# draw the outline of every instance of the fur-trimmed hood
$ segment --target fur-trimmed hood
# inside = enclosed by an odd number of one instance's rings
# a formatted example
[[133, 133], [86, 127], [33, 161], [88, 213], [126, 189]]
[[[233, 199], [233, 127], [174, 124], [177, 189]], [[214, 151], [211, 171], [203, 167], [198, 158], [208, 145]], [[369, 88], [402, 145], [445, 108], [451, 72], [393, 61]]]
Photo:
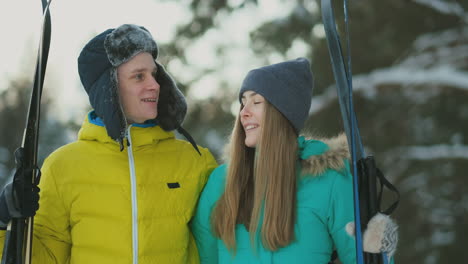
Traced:
[[[298, 139], [299, 143], [301, 164], [302, 166], [301, 175], [307, 175], [318, 176], [324, 173], [327, 169], [331, 169], [340, 171], [345, 168], [345, 160], [349, 159], [350, 157], [346, 135], [343, 133], [335, 137], [324, 139], [313, 139], [302, 137]], [[305, 141], [301, 144], [301, 138]]]
[[[328, 138], [320, 138], [308, 136], [302, 136], [298, 137], [299, 157], [301, 164], [301, 175], [308, 176], [318, 176], [324, 173], [327, 169], [331, 169], [340, 171], [345, 168], [345, 160], [350, 160], [350, 152], [349, 154], [347, 139], [345, 134], [342, 133], [334, 137]], [[223, 161], [228, 164], [230, 162], [230, 158], [229, 154], [230, 144], [226, 144], [223, 151]]]

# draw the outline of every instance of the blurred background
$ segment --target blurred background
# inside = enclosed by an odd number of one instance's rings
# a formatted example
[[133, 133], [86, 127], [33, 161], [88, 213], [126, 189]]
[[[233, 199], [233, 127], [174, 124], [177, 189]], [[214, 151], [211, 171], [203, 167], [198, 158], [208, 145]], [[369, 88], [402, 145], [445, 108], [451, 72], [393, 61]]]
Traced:
[[[399, 0], [385, 1], [355, 0], [349, 2], [351, 55], [353, 61], [354, 101], [362, 137], [367, 151], [375, 156], [378, 165], [390, 181], [396, 185], [401, 194], [400, 204], [393, 216], [400, 226], [400, 241], [395, 263], [468, 263], [468, 220], [468, 1], [442, 0]], [[305, 132], [320, 136], [334, 136], [343, 130], [320, 11], [320, 0], [176, 0], [98, 1], [52, 1], [52, 40], [43, 96], [40, 137], [40, 162], [55, 149], [76, 139], [77, 131], [90, 108], [77, 74], [76, 61], [81, 48], [90, 38], [106, 29], [129, 23], [141, 24], [150, 30], [160, 46], [160, 62], [164, 64], [187, 96], [190, 110], [183, 125], [201, 146], [208, 147], [221, 163], [221, 152], [239, 107], [237, 93], [243, 78], [249, 69], [301, 56], [311, 59], [315, 78], [314, 97]], [[41, 19], [41, 1], [25, 0], [6, 3], [0, 12], [3, 34], [0, 49], [0, 185], [9, 180], [15, 167], [12, 153], [21, 143], [30, 96], [38, 44]], [[338, 30], [343, 33], [342, 1], [334, 1]], [[393, 198], [387, 193], [386, 202]]]

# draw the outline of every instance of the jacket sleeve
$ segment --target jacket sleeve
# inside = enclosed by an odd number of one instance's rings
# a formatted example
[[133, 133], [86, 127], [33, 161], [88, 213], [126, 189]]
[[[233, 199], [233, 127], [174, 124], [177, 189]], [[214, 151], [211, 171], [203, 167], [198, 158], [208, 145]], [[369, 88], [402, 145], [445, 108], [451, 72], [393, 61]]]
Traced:
[[42, 171], [42, 177], [39, 186], [41, 189], [40, 194], [39, 209], [35, 218], [34, 228], [33, 255], [34, 263], [66, 263], [70, 255], [71, 243], [69, 216], [69, 209], [66, 209], [63, 194], [58, 186], [56, 181], [59, 176], [63, 177], [65, 175], [59, 175], [67, 172], [60, 171], [60, 165], [46, 159]]
[[212, 209], [221, 195], [224, 189], [224, 165], [214, 170], [210, 176], [206, 185], [200, 197], [195, 215], [192, 220], [191, 227], [197, 246], [200, 258], [200, 264], [218, 264], [218, 239], [213, 234], [211, 230], [211, 224], [210, 220]]
[[[66, 263], [70, 254], [70, 239], [68, 217], [63, 205], [63, 201], [60, 196], [54, 178], [54, 176], [46, 160], [42, 170], [42, 177], [39, 185], [41, 189], [40, 193], [39, 208], [34, 219], [32, 260], [35, 264]], [[5, 231], [0, 231], [0, 247], [3, 249], [4, 243]], [[1, 250], [0, 255], [3, 254]]]
[[352, 264], [356, 263], [355, 239], [346, 232], [346, 225], [350, 222], [354, 221], [353, 187], [352, 182], [352, 176], [349, 170], [349, 166], [347, 163], [345, 168], [342, 172], [334, 171], [329, 172], [335, 174], [333, 184], [330, 195], [328, 226], [329, 231], [332, 237], [334, 245], [338, 253], [338, 257], [343, 264]]

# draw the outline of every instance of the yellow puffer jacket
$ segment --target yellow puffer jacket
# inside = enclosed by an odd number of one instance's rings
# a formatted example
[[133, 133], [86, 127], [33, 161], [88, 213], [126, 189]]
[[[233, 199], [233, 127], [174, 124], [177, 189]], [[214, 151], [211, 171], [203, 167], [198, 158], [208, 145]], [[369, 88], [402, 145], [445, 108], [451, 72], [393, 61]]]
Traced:
[[217, 165], [211, 153], [206, 149], [200, 147], [201, 157], [188, 142], [176, 139], [173, 132], [166, 132], [158, 126], [148, 127], [131, 126], [128, 132], [128, 143], [122, 153], [118, 144], [108, 136], [104, 127], [98, 125], [99, 120], [89, 123], [90, 116], [85, 121], [78, 135], [78, 141], [59, 148], [45, 160], [42, 170], [40, 207], [35, 218], [33, 249], [33, 264], [68, 263], [74, 264], [107, 263], [139, 264], [160, 263], [198, 263], [198, 252], [188, 224], [192, 217], [199, 195], [207, 180], [208, 176]]

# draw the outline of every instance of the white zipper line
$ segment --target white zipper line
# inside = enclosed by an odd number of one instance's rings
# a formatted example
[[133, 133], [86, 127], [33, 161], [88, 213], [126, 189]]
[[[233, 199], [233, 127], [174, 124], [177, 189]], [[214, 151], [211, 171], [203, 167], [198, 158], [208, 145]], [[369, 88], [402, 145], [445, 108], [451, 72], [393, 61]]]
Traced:
[[131, 141], [131, 132], [130, 134], [131, 124], [127, 131], [127, 138], [129, 145], [127, 148], [129, 164], [130, 173], [131, 189], [132, 213], [132, 237], [133, 259], [133, 264], [138, 264], [138, 224], [137, 189], [135, 169], [135, 166], [133, 154], [133, 145]]

